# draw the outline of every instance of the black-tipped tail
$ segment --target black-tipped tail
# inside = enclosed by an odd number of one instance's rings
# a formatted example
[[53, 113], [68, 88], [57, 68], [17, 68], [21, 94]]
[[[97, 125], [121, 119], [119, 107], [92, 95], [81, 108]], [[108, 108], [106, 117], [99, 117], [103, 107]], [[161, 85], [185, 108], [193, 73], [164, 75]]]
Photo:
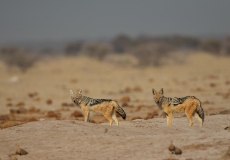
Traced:
[[200, 101], [198, 108], [197, 106], [197, 113], [202, 120], [203, 123], [204, 121], [204, 116], [205, 118], [203, 107], [202, 109], [201, 103]]
[[116, 111], [125, 121], [126, 117], [126, 114], [124, 110], [118, 105], [117, 104]]

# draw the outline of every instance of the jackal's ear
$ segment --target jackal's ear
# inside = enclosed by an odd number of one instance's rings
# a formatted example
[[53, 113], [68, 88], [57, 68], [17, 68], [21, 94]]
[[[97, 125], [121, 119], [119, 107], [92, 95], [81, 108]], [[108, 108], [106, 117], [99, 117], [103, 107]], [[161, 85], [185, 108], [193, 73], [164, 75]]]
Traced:
[[157, 93], [155, 89], [152, 89], [153, 96], [154, 95]]
[[82, 92], [82, 90], [81, 89], [78, 93], [79, 95], [83, 95], [81, 94]]
[[162, 95], [165, 93], [163, 93], [163, 89], [162, 87], [159, 93]]
[[70, 94], [73, 98], [74, 97], [74, 93], [70, 88]]

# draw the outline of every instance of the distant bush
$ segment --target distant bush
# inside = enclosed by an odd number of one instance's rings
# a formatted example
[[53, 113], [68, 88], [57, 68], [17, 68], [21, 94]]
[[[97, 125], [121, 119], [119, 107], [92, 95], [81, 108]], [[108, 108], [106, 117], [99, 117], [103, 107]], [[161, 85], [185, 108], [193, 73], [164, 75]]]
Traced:
[[76, 41], [78, 42], [74, 42], [67, 45], [64, 50], [66, 55], [77, 55], [81, 50], [83, 46], [84, 42], [82, 41]]
[[171, 49], [164, 46], [151, 44], [147, 44], [145, 45], [141, 45], [134, 49], [133, 52], [134, 56], [138, 59], [140, 67], [141, 66], [158, 66], [162, 65], [162, 60], [165, 56], [166, 58], [170, 49], [171, 51]]
[[128, 36], [123, 34], [121, 34], [117, 36], [112, 40], [111, 44], [113, 48], [113, 51], [117, 53], [123, 53], [130, 47], [131, 47], [134, 42], [135, 41]]
[[223, 48], [224, 51], [225, 56], [226, 55], [230, 55], [230, 36], [227, 36], [224, 42], [224, 50]]
[[207, 52], [209, 52], [213, 54], [219, 54], [222, 48], [222, 44], [219, 40], [213, 39], [209, 39], [207, 40], [203, 40], [201, 43], [201, 49]]
[[18, 67], [22, 72], [26, 72], [29, 68], [33, 66], [38, 59], [38, 56], [32, 53], [27, 52], [24, 50], [18, 47], [2, 47], [0, 53], [1, 60], [9, 67]]
[[85, 44], [82, 49], [82, 51], [81, 49], [82, 54], [86, 55], [92, 58], [97, 58], [95, 59], [101, 60], [108, 54], [111, 52], [111, 48], [109, 44], [95, 43], [87, 43], [89, 44]]

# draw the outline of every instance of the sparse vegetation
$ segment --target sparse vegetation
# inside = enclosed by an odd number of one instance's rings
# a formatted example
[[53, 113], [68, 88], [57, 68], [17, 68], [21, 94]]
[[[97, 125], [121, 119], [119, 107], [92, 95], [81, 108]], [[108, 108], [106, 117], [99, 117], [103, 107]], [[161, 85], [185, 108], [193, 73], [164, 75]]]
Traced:
[[32, 53], [26, 51], [18, 47], [3, 47], [2, 49], [1, 47], [0, 57], [3, 62], [9, 67], [18, 67], [22, 72], [26, 72], [29, 68], [33, 66], [38, 59], [38, 56]]
[[[209, 38], [203, 39], [195, 37], [187, 36], [157, 36], [157, 37], [142, 35], [134, 38], [124, 34], [120, 34], [115, 37], [108, 42], [94, 41], [96, 42], [82, 41], [78, 41], [72, 42], [66, 45], [63, 49], [66, 56], [72, 56], [85, 55], [91, 58], [94, 58], [98, 60], [109, 60], [105, 58], [110, 54], [117, 55], [124, 54], [122, 55], [128, 54], [138, 61], [139, 66], [151, 66], [158, 67], [163, 65], [167, 63], [167, 60], [174, 63], [181, 63], [182, 57], [186, 56], [188, 52], [190, 53], [193, 51], [203, 51], [213, 55], [230, 56], [230, 35], [223, 39], [213, 38]], [[10, 68], [15, 67], [19, 68], [23, 72], [25, 72], [35, 64], [39, 59], [37, 55], [17, 46], [4, 47], [0, 48], [0, 57], [3, 62]], [[52, 48], [45, 48], [40, 50], [46, 54], [39, 54], [43, 56], [48, 55], [53, 56], [61, 54], [54, 54]], [[132, 65], [136, 65], [136, 63]]]

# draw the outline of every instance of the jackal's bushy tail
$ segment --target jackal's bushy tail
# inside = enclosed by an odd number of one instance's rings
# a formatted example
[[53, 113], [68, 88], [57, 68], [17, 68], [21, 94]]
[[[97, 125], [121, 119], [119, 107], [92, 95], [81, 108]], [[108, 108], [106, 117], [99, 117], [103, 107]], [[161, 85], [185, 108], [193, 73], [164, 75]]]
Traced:
[[114, 101], [115, 112], [116, 111], [125, 121], [126, 117], [126, 114], [124, 110], [119, 106], [117, 102]]
[[197, 110], [196, 111], [199, 116], [202, 120], [203, 123], [204, 121], [204, 111], [201, 105], [201, 103], [199, 99], [198, 101]]

